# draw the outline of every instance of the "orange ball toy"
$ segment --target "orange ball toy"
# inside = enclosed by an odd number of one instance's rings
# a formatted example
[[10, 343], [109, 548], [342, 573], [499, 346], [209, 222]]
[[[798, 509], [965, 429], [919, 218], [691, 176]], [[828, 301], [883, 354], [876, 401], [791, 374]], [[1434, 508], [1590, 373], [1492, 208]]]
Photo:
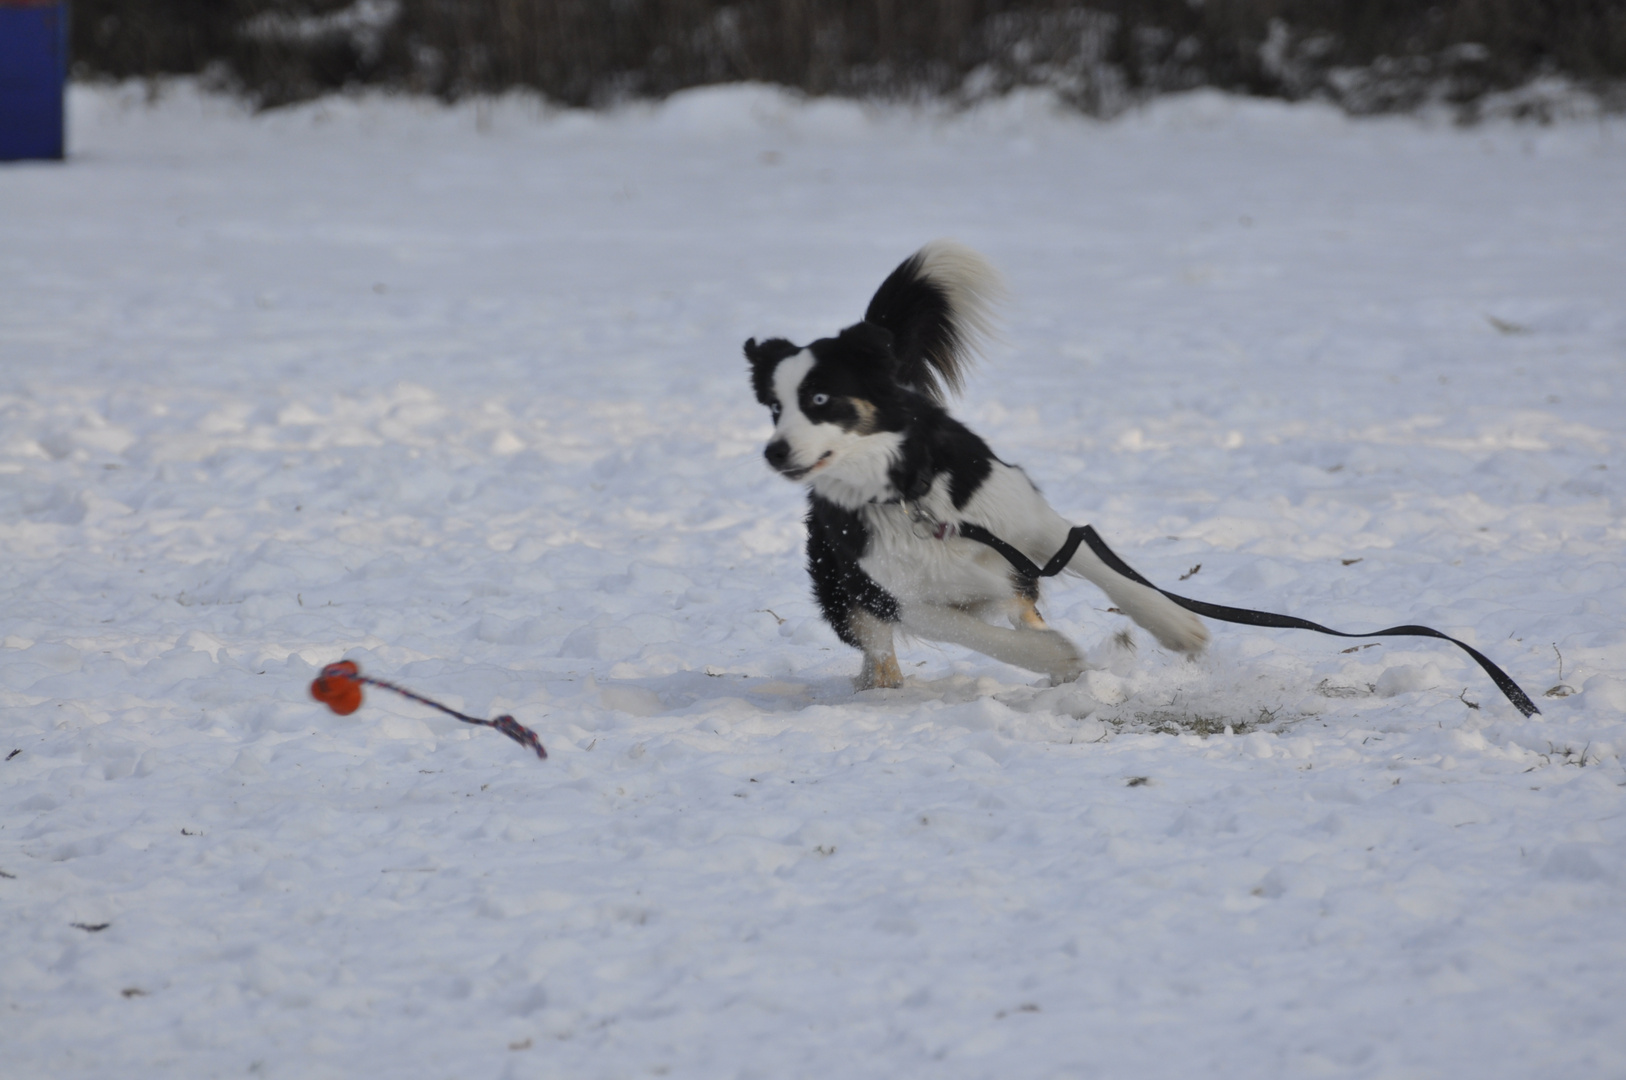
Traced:
[[341, 661], [326, 666], [310, 688], [313, 698], [327, 705], [337, 715], [348, 715], [356, 711], [363, 703], [363, 692], [357, 664], [350, 661]]

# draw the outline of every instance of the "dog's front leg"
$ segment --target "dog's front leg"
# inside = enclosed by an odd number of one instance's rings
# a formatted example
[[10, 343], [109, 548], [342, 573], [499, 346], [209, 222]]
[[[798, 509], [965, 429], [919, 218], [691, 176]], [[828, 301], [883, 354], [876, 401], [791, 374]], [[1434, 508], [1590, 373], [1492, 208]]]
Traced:
[[895, 654], [892, 624], [881, 619], [860, 608], [856, 608], [850, 616], [849, 627], [858, 639], [864, 656], [863, 666], [854, 683], [856, 690], [901, 688], [902, 676]]
[[925, 638], [959, 644], [1018, 667], [1048, 675], [1057, 683], [1075, 680], [1084, 670], [1085, 664], [1076, 647], [1058, 632], [1048, 629], [1008, 629], [990, 625], [957, 608], [923, 603], [907, 605], [901, 612], [901, 621], [906, 630]]

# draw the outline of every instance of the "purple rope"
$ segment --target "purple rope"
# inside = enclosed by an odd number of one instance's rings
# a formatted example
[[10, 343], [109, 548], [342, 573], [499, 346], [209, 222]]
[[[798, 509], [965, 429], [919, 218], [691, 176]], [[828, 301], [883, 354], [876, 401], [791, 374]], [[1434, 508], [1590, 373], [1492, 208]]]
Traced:
[[535, 732], [521, 724], [511, 715], [500, 715], [494, 720], [488, 720], [464, 714], [392, 683], [358, 673], [350, 677], [361, 682], [391, 690], [410, 699], [429, 706], [466, 723], [494, 728], [515, 741], [534, 750], [539, 759], [546, 760], [548, 755]]

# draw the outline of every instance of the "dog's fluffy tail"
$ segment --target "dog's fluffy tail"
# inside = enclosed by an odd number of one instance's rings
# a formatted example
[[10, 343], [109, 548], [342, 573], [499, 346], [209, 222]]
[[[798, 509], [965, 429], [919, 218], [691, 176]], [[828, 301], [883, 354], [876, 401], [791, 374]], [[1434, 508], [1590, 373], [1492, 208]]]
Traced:
[[896, 268], [874, 294], [864, 319], [890, 332], [900, 364], [899, 381], [941, 402], [946, 391], [959, 392], [965, 375], [986, 341], [993, 335], [993, 308], [1008, 295], [1000, 275], [984, 258], [971, 249], [948, 239], [930, 242]]

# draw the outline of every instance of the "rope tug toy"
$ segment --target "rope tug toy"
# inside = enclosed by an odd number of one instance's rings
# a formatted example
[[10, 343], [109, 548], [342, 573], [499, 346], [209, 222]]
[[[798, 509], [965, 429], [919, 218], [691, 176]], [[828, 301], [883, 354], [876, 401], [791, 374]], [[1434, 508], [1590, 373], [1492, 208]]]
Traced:
[[500, 715], [493, 721], [467, 715], [386, 681], [363, 675], [355, 662], [344, 660], [326, 666], [310, 686], [312, 697], [325, 704], [336, 714], [344, 716], [354, 712], [362, 705], [364, 683], [388, 689], [410, 699], [429, 706], [466, 723], [494, 728], [520, 744], [534, 750], [539, 759], [546, 760], [548, 755], [537, 735], [510, 715]]

